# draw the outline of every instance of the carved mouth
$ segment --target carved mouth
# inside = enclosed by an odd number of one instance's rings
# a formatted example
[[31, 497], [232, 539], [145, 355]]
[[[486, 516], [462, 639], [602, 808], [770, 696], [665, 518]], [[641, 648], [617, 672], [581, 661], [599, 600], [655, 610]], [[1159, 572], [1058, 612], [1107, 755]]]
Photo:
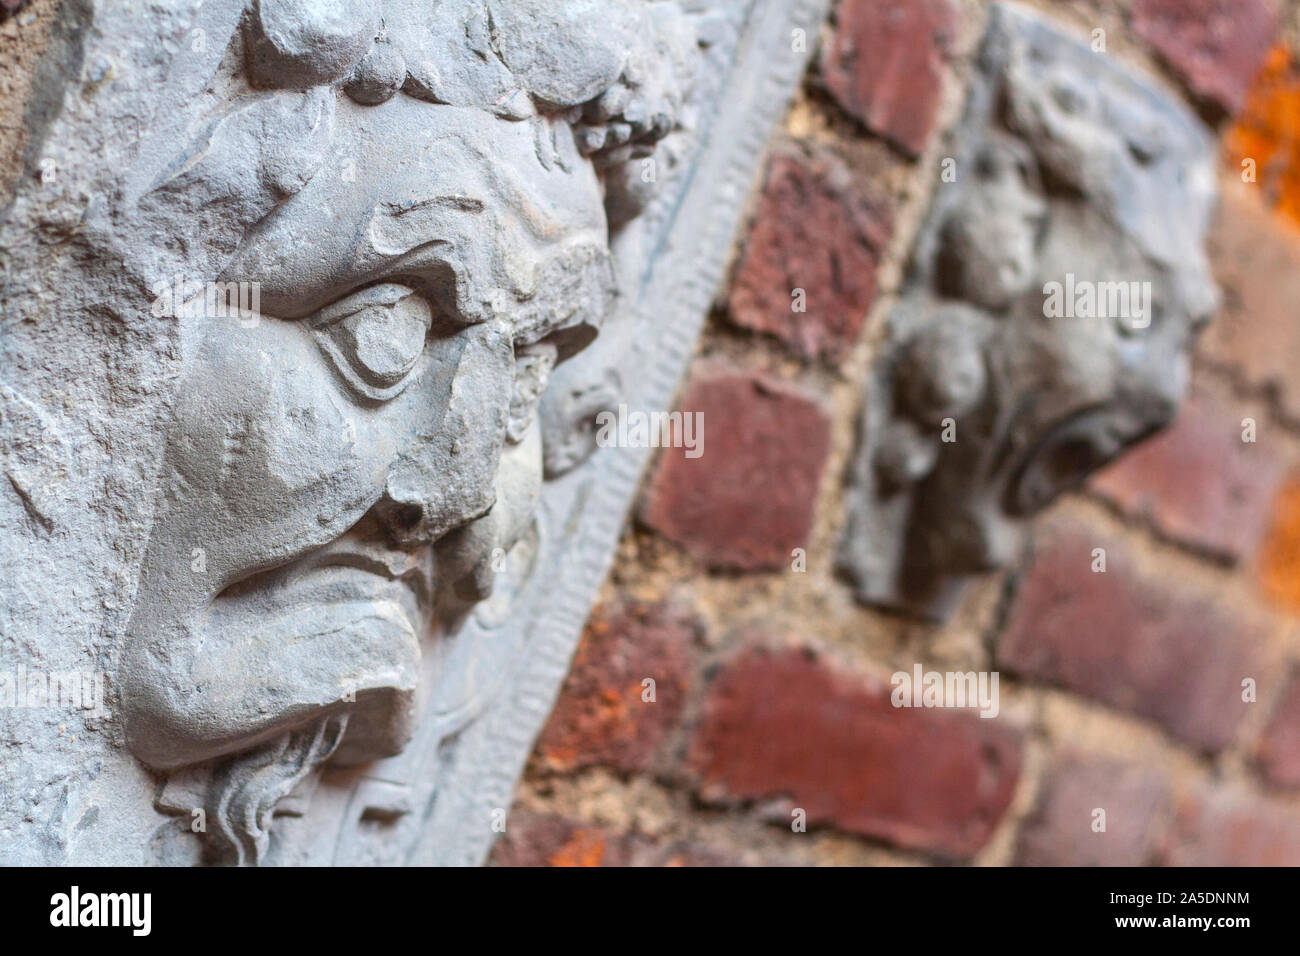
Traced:
[[373, 520], [368, 517], [344, 535], [329, 544], [278, 567], [247, 578], [223, 591], [213, 604], [218, 605], [225, 601], [248, 601], [260, 595], [267, 604], [284, 607], [384, 600], [398, 604], [417, 632], [428, 617], [433, 597], [433, 571], [432, 550], [429, 546], [407, 550], [391, 547], [376, 537]]
[[336, 577], [353, 585], [340, 584], [341, 587], [380, 588], [389, 600], [400, 596], [400, 601], [415, 625], [421, 625], [427, 618], [433, 599], [433, 572], [432, 549], [426, 546], [413, 552], [396, 549], [370, 541], [356, 540], [348, 534], [311, 555], [308, 574]]
[[198, 683], [215, 691], [228, 685], [227, 671], [236, 661], [257, 677], [230, 714], [229, 740], [240, 748], [319, 718], [323, 711], [346, 709], [351, 713], [347, 734], [334, 759], [344, 764], [398, 753], [413, 731], [415, 695], [420, 677], [421, 645], [432, 612], [432, 550], [398, 551], [353, 530], [335, 542], [279, 568], [262, 573], [226, 590], [209, 607], [204, 624], [205, 659]]
[[1108, 405], [1083, 411], [1060, 423], [1039, 441], [1016, 469], [1005, 495], [1004, 504], [1010, 515], [1025, 516], [1034, 514], [1062, 493], [1080, 485], [1088, 476], [1120, 454], [1123, 449], [1139, 441], [1159, 425], [1153, 423], [1132, 421], [1127, 414]]

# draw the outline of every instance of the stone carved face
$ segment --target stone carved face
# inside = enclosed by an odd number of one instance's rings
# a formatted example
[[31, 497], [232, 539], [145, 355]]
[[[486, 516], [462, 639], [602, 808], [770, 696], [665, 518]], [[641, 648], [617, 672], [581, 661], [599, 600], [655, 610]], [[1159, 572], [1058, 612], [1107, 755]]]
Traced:
[[674, 127], [689, 44], [674, 4], [616, 0], [557, 5], [542, 2], [261, 0], [247, 11], [237, 47], [244, 64], [227, 105], [141, 201], [160, 215], [187, 208], [229, 253], [217, 281], [257, 284], [260, 309], [252, 318], [180, 314], [185, 372], [167, 439], [160, 500], [123, 656], [122, 681], [128, 744], [145, 763], [164, 772], [219, 758], [210, 794], [228, 840], [255, 855], [274, 802], [323, 759], [356, 763], [396, 753], [411, 735], [422, 642], [434, 615], [451, 615], [490, 591], [495, 563], [529, 529], [544, 470], [537, 407], [552, 368], [592, 339], [614, 300], [605, 185]]
[[982, 71], [960, 133], [959, 181], [942, 186], [918, 244], [908, 286], [890, 319], [894, 343], [874, 372], [840, 562], [864, 600], [932, 617], [946, 616], [967, 576], [1007, 565], [1016, 554], [1027, 518], [1100, 466], [1171, 420], [1185, 388], [1190, 340], [1215, 308], [1217, 294], [1201, 244], [1215, 195], [1208, 140], [1194, 119], [1119, 66], [1027, 14], [999, 7], [983, 50]]

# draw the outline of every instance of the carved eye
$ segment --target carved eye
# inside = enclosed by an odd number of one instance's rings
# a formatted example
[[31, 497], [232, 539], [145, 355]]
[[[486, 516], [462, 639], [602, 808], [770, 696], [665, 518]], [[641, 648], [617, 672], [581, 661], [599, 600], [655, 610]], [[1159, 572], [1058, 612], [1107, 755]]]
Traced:
[[420, 358], [433, 317], [428, 302], [408, 287], [395, 284], [384, 284], [363, 289], [323, 309], [309, 323], [320, 347], [330, 357], [338, 371], [356, 391], [374, 400], [385, 401], [396, 396], [406, 385], [408, 376]]

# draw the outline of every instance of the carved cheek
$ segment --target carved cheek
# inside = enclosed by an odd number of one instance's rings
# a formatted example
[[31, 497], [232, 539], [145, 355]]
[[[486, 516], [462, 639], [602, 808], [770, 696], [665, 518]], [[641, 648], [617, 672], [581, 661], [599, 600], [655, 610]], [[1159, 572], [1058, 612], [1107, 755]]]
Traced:
[[386, 464], [365, 413], [349, 400], [304, 331], [289, 323], [263, 319], [254, 329], [233, 328], [206, 338], [185, 380], [169, 437], [167, 456], [174, 482], [167, 490], [168, 520], [183, 530], [187, 523], [201, 525], [206, 538], [220, 538], [228, 574], [282, 561], [335, 538], [359, 518], [381, 493]]

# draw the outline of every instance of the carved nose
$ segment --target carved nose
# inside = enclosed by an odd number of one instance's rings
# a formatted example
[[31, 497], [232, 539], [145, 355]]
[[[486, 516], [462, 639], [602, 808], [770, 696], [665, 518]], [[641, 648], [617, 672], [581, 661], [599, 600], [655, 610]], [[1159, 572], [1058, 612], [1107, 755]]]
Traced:
[[395, 543], [401, 544], [408, 542], [418, 535], [425, 511], [417, 503], [397, 501], [386, 495], [370, 510], [369, 517], [375, 521], [380, 529]]

